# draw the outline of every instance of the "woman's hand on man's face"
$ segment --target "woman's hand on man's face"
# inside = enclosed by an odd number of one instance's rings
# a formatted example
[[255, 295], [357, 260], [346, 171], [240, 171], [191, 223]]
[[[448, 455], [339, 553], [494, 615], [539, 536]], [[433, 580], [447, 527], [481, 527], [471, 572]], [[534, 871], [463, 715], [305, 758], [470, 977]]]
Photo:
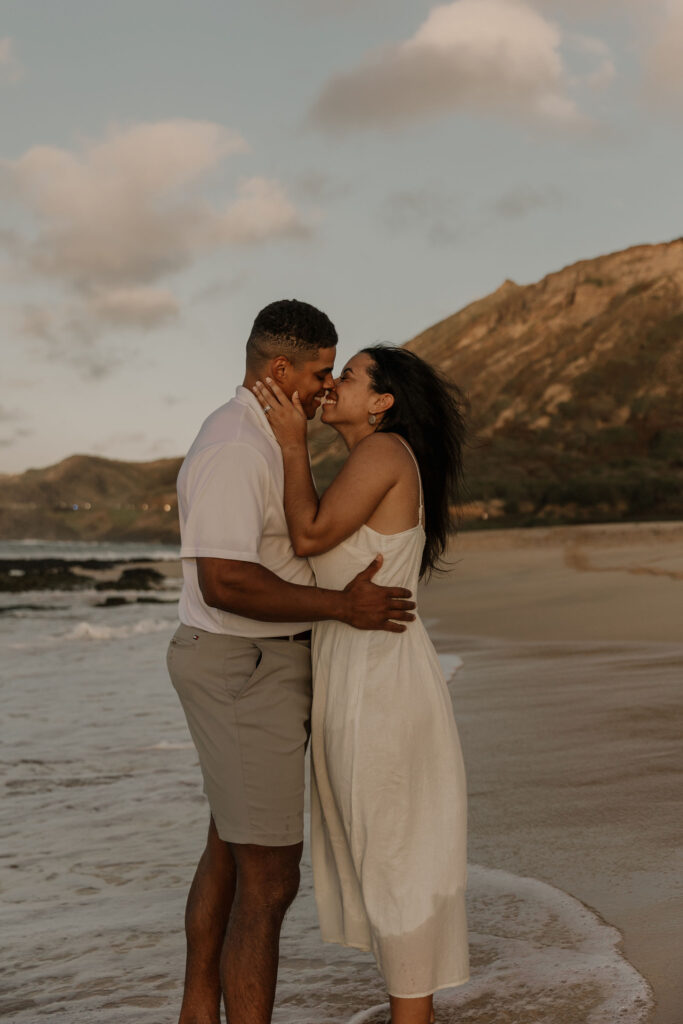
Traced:
[[294, 392], [291, 400], [273, 379], [266, 377], [265, 382], [257, 381], [253, 388], [255, 394], [266, 415], [277, 440], [281, 447], [296, 446], [305, 445], [307, 433], [307, 418], [299, 397], [298, 390]]

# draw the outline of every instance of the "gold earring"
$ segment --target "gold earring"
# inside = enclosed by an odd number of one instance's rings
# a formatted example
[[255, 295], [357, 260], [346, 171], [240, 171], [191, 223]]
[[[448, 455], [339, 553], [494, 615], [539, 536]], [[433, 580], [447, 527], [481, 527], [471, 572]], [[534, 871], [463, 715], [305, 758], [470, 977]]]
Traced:
[[370, 425], [375, 425], [377, 418], [375, 414], [369, 414], [368, 419], [369, 426]]

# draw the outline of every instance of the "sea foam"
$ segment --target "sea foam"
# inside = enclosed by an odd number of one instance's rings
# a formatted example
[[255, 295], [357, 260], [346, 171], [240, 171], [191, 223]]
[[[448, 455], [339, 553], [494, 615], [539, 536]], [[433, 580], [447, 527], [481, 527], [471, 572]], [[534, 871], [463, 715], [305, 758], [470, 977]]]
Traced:
[[[584, 1024], [646, 1024], [654, 1004], [649, 984], [621, 954], [621, 934], [571, 895], [539, 880], [477, 865], [469, 865], [468, 914], [470, 930], [471, 980], [461, 987], [440, 991], [434, 996], [438, 1024], [491, 1024], [502, 1021], [542, 1024], [575, 1021]], [[284, 970], [280, 986], [280, 1007], [275, 1019], [282, 1024], [343, 1024], [385, 1024], [389, 1017], [389, 1005], [366, 998], [383, 990], [370, 956], [330, 945], [321, 955], [316, 929], [303, 936], [300, 928], [296, 952], [300, 963], [307, 964], [302, 974]], [[354, 1014], [344, 1008], [340, 995], [347, 1006], [370, 1005]], [[321, 1001], [315, 1006], [314, 992]]]
[[439, 659], [446, 681], [449, 682], [464, 663], [461, 657], [453, 653], [439, 653]]
[[194, 745], [191, 741], [185, 742], [174, 742], [162, 740], [152, 745], [141, 748], [144, 750], [165, 751], [171, 751], [193, 749]]
[[110, 626], [86, 621], [82, 621], [60, 636], [62, 640], [101, 640], [118, 639], [169, 630], [169, 620], [142, 619], [132, 624], [119, 626]]

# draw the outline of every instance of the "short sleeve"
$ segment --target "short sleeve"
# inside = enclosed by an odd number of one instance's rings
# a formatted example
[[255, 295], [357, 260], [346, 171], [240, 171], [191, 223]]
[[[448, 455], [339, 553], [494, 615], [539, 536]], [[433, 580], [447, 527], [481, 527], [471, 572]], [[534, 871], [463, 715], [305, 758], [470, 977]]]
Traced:
[[264, 456], [248, 444], [227, 443], [210, 447], [195, 456], [189, 469], [187, 484], [187, 514], [181, 533], [181, 558], [213, 557], [260, 563], [259, 553], [270, 481], [270, 476]]

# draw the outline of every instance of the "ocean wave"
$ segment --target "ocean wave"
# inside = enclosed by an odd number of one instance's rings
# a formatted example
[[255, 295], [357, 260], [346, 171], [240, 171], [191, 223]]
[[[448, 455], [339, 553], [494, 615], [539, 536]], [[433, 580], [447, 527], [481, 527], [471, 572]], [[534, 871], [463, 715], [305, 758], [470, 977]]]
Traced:
[[67, 632], [61, 635], [60, 639], [69, 641], [74, 640], [80, 640], [95, 641], [124, 638], [169, 630], [171, 624], [169, 619], [143, 619], [133, 624], [118, 626], [111, 626], [85, 621], [80, 622]]
[[568, 893], [536, 878], [518, 876], [502, 870], [473, 865], [469, 872], [471, 889], [470, 912], [487, 952], [487, 966], [462, 990], [452, 991], [444, 996], [443, 1005], [452, 1008], [454, 1020], [464, 1023], [479, 1018], [464, 1011], [467, 1006], [475, 1006], [488, 993], [495, 993], [498, 1007], [514, 1009], [520, 1019], [532, 1019], [540, 1006], [547, 1005], [549, 1019], [571, 1019], [572, 1015], [588, 1024], [640, 1024], [648, 1019], [653, 1005], [652, 991], [646, 981], [622, 954], [620, 932], [602, 920], [595, 912]]
[[447, 652], [438, 654], [439, 659], [446, 682], [450, 682], [455, 674], [464, 664], [462, 658], [454, 653]]
[[138, 542], [56, 541], [48, 541], [36, 539], [25, 539], [10, 541], [0, 541], [0, 559], [19, 559], [34, 560], [48, 558], [57, 558], [66, 560], [95, 559], [106, 561], [125, 561], [129, 560], [150, 561], [173, 561], [179, 559], [179, 547], [165, 544]]
[[189, 749], [193, 749], [194, 745], [191, 741], [183, 742], [174, 742], [162, 740], [152, 745], [141, 748], [145, 750], [172, 751]]
[[[436, 1018], [443, 1024], [489, 1024], [493, 1021], [548, 1022], [579, 1021], [583, 1024], [645, 1024], [650, 1018], [654, 1002], [650, 986], [621, 953], [621, 934], [570, 894], [537, 879], [471, 864], [469, 868], [468, 917], [470, 931], [471, 981], [461, 986], [435, 993]], [[366, 1007], [352, 1015], [341, 1004], [342, 995], [347, 1005], [362, 1005], [364, 994], [378, 996], [382, 988], [373, 965], [354, 952], [334, 946], [331, 954], [321, 954], [316, 947], [318, 938], [314, 931], [296, 943], [297, 967], [282, 972], [280, 1020], [285, 1024], [313, 1024], [323, 1016], [331, 1024], [387, 1024], [390, 1005], [367, 1000]], [[326, 983], [331, 987], [324, 993], [333, 998], [325, 1000], [320, 987]]]
[[[101, 589], [87, 588], [72, 590], [47, 589], [0, 593], [0, 612], [17, 613], [22, 610], [35, 612], [76, 610], [80, 608], [83, 614], [90, 608], [99, 606], [109, 597], [121, 597], [130, 605], [149, 603], [168, 605], [177, 605], [182, 582], [171, 579], [163, 582], [159, 589]], [[31, 606], [23, 608], [24, 604]]]

